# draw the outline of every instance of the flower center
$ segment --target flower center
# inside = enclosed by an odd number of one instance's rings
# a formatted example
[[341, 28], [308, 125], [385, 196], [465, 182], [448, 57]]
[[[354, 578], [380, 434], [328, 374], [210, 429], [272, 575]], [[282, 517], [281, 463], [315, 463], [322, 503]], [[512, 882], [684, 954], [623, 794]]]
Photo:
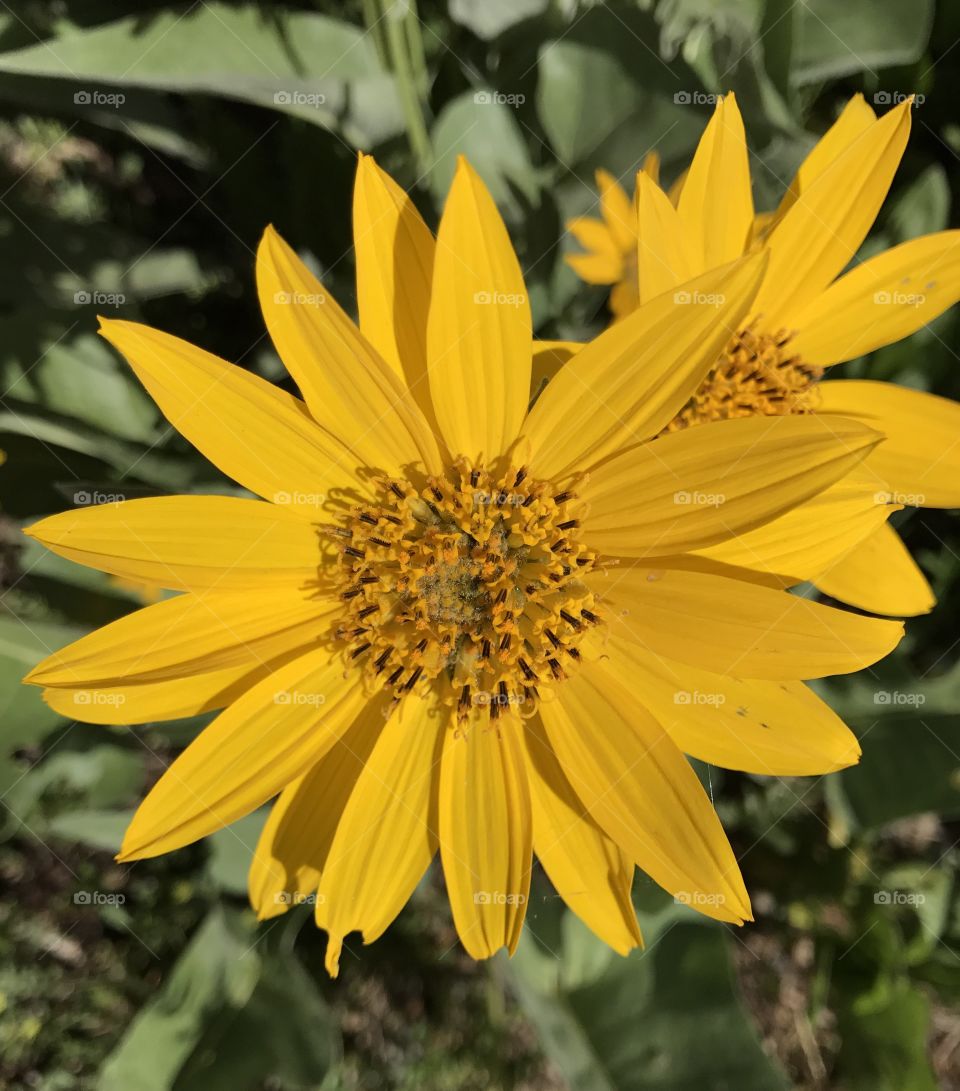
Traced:
[[756, 415], [785, 415], [813, 413], [819, 403], [819, 392], [816, 385], [824, 369], [808, 365], [789, 352], [790, 335], [786, 330], [775, 333], [757, 333], [751, 325], [734, 335], [716, 364], [695, 394], [663, 431], [670, 432], [706, 422]]
[[359, 664], [371, 689], [391, 689], [396, 701], [413, 690], [443, 706], [456, 706], [462, 720], [474, 706], [486, 706], [493, 720], [511, 704], [531, 713], [540, 697], [539, 684], [562, 681], [581, 659], [578, 647], [587, 628], [600, 620], [583, 577], [598, 565], [598, 556], [577, 541], [578, 520], [569, 511], [575, 495], [529, 478], [525, 469], [511, 469], [500, 477], [461, 458], [443, 477], [430, 477], [423, 488], [395, 479], [378, 481], [374, 502], [354, 509], [340, 524], [327, 528], [339, 552], [335, 578], [343, 612], [334, 632], [350, 665]]

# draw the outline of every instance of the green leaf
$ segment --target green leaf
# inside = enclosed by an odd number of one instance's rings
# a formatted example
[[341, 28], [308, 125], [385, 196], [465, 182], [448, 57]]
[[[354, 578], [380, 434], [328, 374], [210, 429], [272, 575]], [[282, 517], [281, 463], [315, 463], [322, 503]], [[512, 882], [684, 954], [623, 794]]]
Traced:
[[682, 910], [669, 909], [657, 923], [661, 930], [645, 928], [647, 950], [633, 952], [628, 958], [612, 957], [601, 942], [581, 924], [563, 922], [564, 942], [559, 961], [525, 933], [514, 960], [498, 962], [499, 972], [515, 990], [521, 1005], [541, 1035], [547, 1053], [573, 1088], [601, 1091], [684, 1091], [690, 1087], [732, 1088], [749, 1087], [753, 1091], [781, 1091], [786, 1081], [765, 1055], [734, 992], [730, 959], [724, 932], [714, 926], [687, 921]]
[[297, 116], [311, 123], [328, 127], [343, 126], [352, 139], [379, 141], [400, 131], [401, 125], [389, 78], [382, 72], [374, 46], [364, 31], [343, 21], [312, 12], [275, 9], [268, 11], [253, 3], [230, 5], [215, 0], [188, 8], [136, 13], [93, 28], [68, 27], [53, 39], [0, 55], [0, 72], [68, 79], [81, 97], [77, 104], [123, 109], [124, 101], [101, 96], [123, 94], [122, 90], [103, 92], [95, 85], [104, 83], [115, 89], [129, 86], [181, 93], [209, 93], [247, 101]]
[[842, 1044], [839, 1058], [840, 1084], [852, 1088], [869, 1087], [873, 1091], [936, 1091], [937, 1083], [926, 1056], [929, 1019], [929, 1002], [921, 993], [903, 981], [891, 986], [882, 977], [880, 983], [870, 992], [858, 996], [850, 1006], [841, 1006], [838, 1016]]
[[514, 191], [518, 191], [527, 201], [534, 201], [538, 188], [538, 183], [521, 130], [511, 106], [496, 100], [494, 91], [467, 92], [449, 101], [437, 119], [432, 131], [432, 141], [437, 157], [431, 176], [431, 186], [438, 200], [442, 202], [452, 180], [458, 154], [465, 155], [484, 180], [499, 205], [518, 214], [519, 206]]
[[247, 892], [247, 877], [253, 854], [268, 813], [268, 809], [261, 809], [216, 832], [207, 839], [210, 855], [208, 862], [208, 872], [220, 888], [228, 893], [245, 897]]
[[[800, 15], [792, 79], [796, 85], [801, 86], [867, 71], [875, 76], [877, 69], [911, 64], [921, 57], [929, 39], [934, 9], [933, 0], [921, 0], [908, 4], [898, 0], [845, 0], [844, 4], [831, 0], [808, 0], [799, 7]], [[910, 93], [914, 88], [888, 88], [892, 92]]]
[[252, 996], [261, 972], [261, 958], [251, 947], [253, 934], [251, 925], [239, 918], [214, 909], [194, 935], [158, 995], [143, 1008], [101, 1069], [97, 1091], [170, 1091], [180, 1070], [202, 1038], [209, 1023], [225, 1005], [240, 1009]]
[[549, 7], [549, 0], [486, 0], [480, 5], [473, 0], [449, 0], [449, 12], [451, 20], [468, 28], [479, 37], [485, 40], [490, 40], [496, 37], [512, 26], [526, 19], [543, 13]]
[[951, 194], [946, 172], [940, 164], [933, 163], [921, 175], [895, 199], [889, 210], [888, 221], [894, 236], [894, 242], [902, 242], [925, 234], [943, 230], [947, 226], [950, 210]]
[[834, 775], [827, 782], [833, 804], [854, 828], [872, 828], [912, 815], [933, 811], [946, 818], [957, 818], [960, 813], [960, 723], [955, 714], [934, 714], [921, 709], [910, 712], [898, 712], [874, 718], [870, 723], [852, 722], [851, 726], [865, 732], [862, 757], [859, 764]]

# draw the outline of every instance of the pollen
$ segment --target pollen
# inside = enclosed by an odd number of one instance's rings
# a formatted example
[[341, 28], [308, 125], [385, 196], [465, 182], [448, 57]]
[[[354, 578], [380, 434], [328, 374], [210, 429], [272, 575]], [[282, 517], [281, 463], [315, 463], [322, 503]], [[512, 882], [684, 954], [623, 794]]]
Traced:
[[552, 687], [575, 671], [581, 659], [580, 644], [586, 631], [601, 622], [597, 604], [583, 578], [598, 566], [598, 556], [577, 541], [576, 493], [529, 478], [524, 467], [496, 475], [461, 458], [444, 476], [429, 478], [420, 488], [400, 478], [378, 480], [374, 503], [356, 508], [337, 525], [325, 528], [337, 550], [336, 579], [343, 609], [334, 634], [348, 667], [360, 669], [371, 691], [387, 689], [398, 702], [412, 691], [465, 719], [473, 707], [485, 707], [493, 720], [512, 705], [523, 715], [534, 712], [544, 685]]
[[790, 351], [791, 332], [783, 330], [774, 333], [758, 332], [754, 324], [741, 330], [731, 339], [718, 362], [690, 400], [663, 431], [673, 432], [696, 424], [748, 416], [806, 414], [815, 411], [819, 404], [818, 382], [824, 369], [808, 365]]

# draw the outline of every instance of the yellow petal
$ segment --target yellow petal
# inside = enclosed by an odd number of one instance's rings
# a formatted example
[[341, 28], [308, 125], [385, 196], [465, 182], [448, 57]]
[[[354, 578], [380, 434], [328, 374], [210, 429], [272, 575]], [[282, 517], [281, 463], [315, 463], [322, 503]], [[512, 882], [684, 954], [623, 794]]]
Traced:
[[32, 684], [67, 688], [109, 686], [125, 683], [165, 681], [237, 666], [248, 667], [303, 644], [316, 641], [333, 627], [332, 616], [339, 604], [317, 601], [314, 590], [291, 587], [265, 592], [251, 591], [178, 595], [137, 611], [94, 631], [43, 660], [23, 680]]
[[642, 172], [637, 177], [637, 214], [640, 227], [637, 246], [638, 264], [638, 278], [640, 301], [644, 303], [692, 278], [696, 270], [686, 226], [664, 192]]
[[894, 616], [914, 616], [929, 612], [935, 604], [935, 597], [925, 576], [913, 560], [896, 531], [888, 525], [883, 525], [815, 579], [817, 587], [835, 599], [866, 611]]
[[63, 557], [123, 577], [147, 580], [169, 589], [230, 591], [280, 585], [299, 586], [315, 581], [321, 552], [316, 529], [292, 508], [242, 498], [215, 496], [170, 496], [117, 502], [63, 512], [37, 522], [24, 531]]
[[661, 161], [659, 153], [655, 150], [651, 150], [645, 156], [640, 170], [645, 174], [655, 183], [659, 185], [660, 181], [660, 175]]
[[211, 462], [232, 479], [263, 498], [314, 514], [322, 507], [330, 490], [350, 485], [354, 480], [358, 461], [348, 447], [313, 423], [302, 402], [262, 379], [180, 339], [134, 322], [101, 319], [100, 334], [122, 353], [168, 421]]
[[766, 328], [792, 327], [794, 317], [830, 283], [851, 260], [870, 229], [883, 202], [909, 136], [911, 103], [909, 99], [879, 119], [829, 162], [772, 230], [766, 244], [771, 254], [768, 275], [756, 301], [756, 312], [763, 315]]
[[621, 246], [612, 230], [605, 220], [592, 217], [579, 217], [567, 221], [566, 229], [586, 251], [606, 259], [611, 263], [610, 268], [616, 270], [615, 280], [621, 276], [624, 254], [631, 248]]
[[828, 428], [813, 416], [738, 418], [679, 431], [629, 450], [592, 471], [576, 491], [587, 507], [582, 519], [583, 535], [591, 546], [612, 554], [632, 557], [659, 556], [701, 549], [757, 528], [820, 492], [850, 471], [883, 437], [855, 421], [832, 419]]
[[629, 197], [617, 179], [611, 173], [599, 168], [596, 172], [596, 180], [600, 198], [601, 214], [618, 250], [624, 252], [631, 250], [636, 244], [637, 226], [635, 210]]
[[861, 465], [819, 494], [764, 525], [698, 552], [702, 555], [729, 564], [778, 574], [795, 583], [814, 579], [845, 556], [853, 548], [878, 531], [897, 506], [887, 503], [888, 490], [875, 474], [864, 470]]
[[330, 932], [325, 962], [329, 973], [336, 977], [343, 938], [352, 931], [361, 931], [365, 943], [372, 942], [382, 934], [404, 906], [432, 860], [437, 848], [437, 787], [442, 735], [441, 722], [421, 700], [408, 699], [386, 724], [359, 777], [340, 820], [323, 869], [316, 908], [317, 924]]
[[776, 214], [777, 219], [781, 218], [797, 199], [845, 148], [874, 124], [877, 116], [861, 94], [857, 93], [847, 103], [835, 122], [817, 142], [802, 163], [783, 198]]
[[695, 274], [733, 261], [744, 253], [752, 230], [754, 215], [749, 164], [743, 123], [734, 94], [730, 93], [719, 98], [713, 115], [702, 136], [688, 171], [677, 206], [678, 216], [684, 224], [695, 264], [690, 273]]
[[427, 374], [426, 327], [430, 301], [435, 241], [411, 199], [369, 155], [359, 155], [353, 202], [355, 260], [357, 271], [357, 300], [361, 332], [383, 359], [401, 376], [427, 419], [433, 424], [433, 411]]
[[748, 582], [686, 568], [636, 566], [614, 570], [591, 581], [592, 589], [599, 593], [605, 606], [603, 614], [617, 636], [634, 641], [651, 652], [719, 674], [758, 679], [799, 680], [852, 672], [875, 663], [895, 647], [903, 635], [902, 623], [864, 617], [822, 605], [803, 598]]
[[564, 259], [581, 280], [589, 284], [605, 285], [614, 284], [623, 276], [623, 260], [619, 255], [615, 256], [607, 252], [600, 253], [583, 253], [567, 254]]
[[251, 661], [241, 665], [171, 680], [104, 687], [48, 688], [42, 692], [43, 700], [60, 715], [72, 720], [105, 725], [128, 725], [179, 719], [225, 708], [260, 681], [292, 659], [308, 652], [316, 643], [312, 642], [291, 647], [288, 652], [266, 661]]
[[762, 254], [724, 269], [715, 270], [682, 286], [677, 293], [656, 298], [623, 319], [580, 350], [554, 377], [531, 411], [523, 430], [533, 445], [532, 469], [538, 476], [555, 479], [571, 471], [588, 468], [626, 446], [656, 436], [693, 394], [749, 308], [763, 273]]
[[292, 905], [314, 899], [336, 830], [355, 786], [377, 740], [385, 726], [380, 707], [372, 703], [361, 710], [354, 722], [311, 769], [285, 788], [272, 807], [256, 848], [248, 876], [248, 893], [259, 919], [266, 919], [283, 913]]
[[439, 808], [441, 858], [454, 921], [463, 946], [473, 958], [487, 958], [505, 945], [512, 954], [520, 937], [529, 889], [532, 847], [530, 797], [521, 738], [523, 725], [512, 711], [491, 724], [485, 710], [475, 710], [465, 725], [446, 731], [441, 766]]
[[619, 847], [606, 836], [589, 816], [574, 792], [545, 736], [542, 723], [527, 723], [525, 736], [533, 825], [533, 848], [558, 894], [595, 934], [622, 956], [643, 942], [630, 896], [634, 864]]
[[635, 693], [595, 661], [556, 690], [555, 698], [540, 705], [545, 729], [565, 775], [590, 816], [637, 866], [671, 894], [714, 918], [738, 923], [751, 918], [749, 902], [737, 863], [717, 817], [695, 773], [670, 738], [642, 704], [642, 694]]
[[646, 706], [682, 751], [706, 763], [759, 775], [804, 776], [825, 774], [856, 763], [861, 751], [856, 738], [835, 713], [802, 682], [756, 680], [725, 677], [666, 659], [622, 638], [612, 637], [605, 645], [611, 668], [630, 680]]
[[245, 693], [211, 723], [170, 766], [139, 807], [124, 837], [120, 859], [125, 860], [154, 856], [179, 848], [224, 827], [257, 808], [317, 763], [353, 721], [366, 702], [359, 679], [352, 673], [345, 677], [344, 664], [326, 648], [319, 648], [285, 665]]
[[839, 414], [858, 419], [885, 434], [886, 440], [869, 455], [866, 466], [890, 487], [889, 502], [908, 506], [953, 507], [960, 505], [960, 404], [931, 394], [883, 382], [846, 380], [821, 383], [821, 410], [833, 424]]
[[811, 301], [792, 321], [798, 331], [789, 344], [789, 351], [808, 364], [825, 367], [866, 354], [877, 348], [893, 343], [923, 327], [960, 299], [960, 231], [946, 231], [910, 240], [864, 262], [842, 277]]
[[434, 436], [402, 379], [391, 369], [329, 293], [272, 227], [267, 227], [257, 252], [257, 289], [265, 321], [278, 353], [299, 387], [313, 418], [352, 451], [361, 465], [395, 474], [406, 466], [422, 462], [432, 473], [440, 470], [440, 457]]
[[445, 206], [438, 233], [431, 306], [427, 331], [430, 388], [440, 428], [451, 454], [490, 460], [503, 453], [516, 437], [528, 406], [531, 368], [531, 323], [530, 308], [522, 273], [502, 219], [484, 183], [461, 156]]

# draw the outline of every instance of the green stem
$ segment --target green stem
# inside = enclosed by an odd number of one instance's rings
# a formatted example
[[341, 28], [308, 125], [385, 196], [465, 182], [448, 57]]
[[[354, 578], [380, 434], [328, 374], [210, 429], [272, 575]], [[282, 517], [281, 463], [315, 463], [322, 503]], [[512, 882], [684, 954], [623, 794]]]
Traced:
[[406, 125], [408, 138], [420, 175], [425, 175], [431, 171], [434, 161], [433, 152], [425, 117], [427, 74], [417, 15], [408, 0], [403, 14], [391, 14], [403, 0], [381, 0], [382, 24], [386, 26], [386, 37], [391, 69], [396, 81]]

